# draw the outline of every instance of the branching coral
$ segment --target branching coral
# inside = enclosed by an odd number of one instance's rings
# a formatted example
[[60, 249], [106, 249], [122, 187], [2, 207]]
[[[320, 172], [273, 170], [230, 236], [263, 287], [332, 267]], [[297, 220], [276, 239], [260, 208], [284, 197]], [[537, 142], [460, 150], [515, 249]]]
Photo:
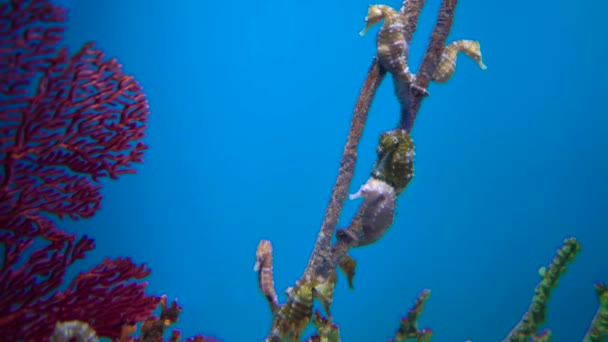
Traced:
[[516, 342], [523, 342], [532, 339], [537, 340], [551, 333], [548, 331], [543, 331], [539, 333], [537, 331], [540, 325], [544, 323], [547, 310], [547, 303], [550, 297], [551, 292], [557, 285], [559, 279], [567, 270], [566, 265], [574, 260], [581, 248], [577, 240], [573, 238], [565, 239], [564, 245], [557, 251], [557, 255], [551, 263], [548, 268], [541, 267], [539, 273], [542, 278], [541, 282], [537, 285], [532, 302], [528, 310], [525, 314], [522, 319], [503, 341]]
[[[166, 307], [166, 298], [145, 294], [147, 282], [138, 282], [151, 273], [145, 264], [138, 265], [129, 258], [106, 259], [64, 285], [67, 268], [95, 247], [93, 239], [69, 234], [57, 227], [54, 217], [91, 218], [101, 206], [101, 178], [117, 179], [120, 175], [135, 172], [133, 164], [140, 163], [147, 146], [142, 142], [149, 112], [147, 100], [140, 85], [132, 76], [125, 74], [116, 59], [110, 59], [90, 42], [73, 55], [59, 45], [63, 36], [66, 10], [48, 0], [13, 0], [0, 3], [0, 245], [0, 336], [3, 341], [68, 341], [72, 335], [78, 335], [88, 341], [96, 340], [98, 336], [116, 339], [126, 336], [132, 324], [147, 319], [141, 329], [141, 341], [158, 341], [166, 325], [177, 320], [177, 306]], [[161, 319], [151, 318], [150, 314], [160, 303], [162, 307]], [[204, 341], [200, 335], [190, 341]], [[174, 334], [172, 340], [177, 341], [180, 334]]]
[[[265, 248], [263, 260], [258, 247], [258, 264], [267, 263], [265, 268], [258, 268], [260, 288], [270, 304], [273, 317], [271, 328], [264, 341], [299, 341], [311, 321], [319, 332], [307, 341], [339, 341], [339, 329], [330, 312], [336, 282], [338, 265], [346, 274], [351, 288], [356, 262], [347, 254], [350, 248], [370, 245], [380, 240], [392, 225], [397, 200], [414, 177], [414, 147], [411, 132], [423, 99], [430, 94], [427, 89], [431, 81], [443, 84], [451, 78], [455, 70], [457, 55], [462, 51], [485, 70], [479, 42], [471, 40], [458, 40], [446, 46], [446, 41], [451, 29], [457, 0], [443, 0], [430, 40], [418, 71], [415, 75], [408, 66], [409, 47], [425, 0], [405, 0], [399, 12], [386, 5], [371, 5], [365, 19], [366, 25], [362, 35], [372, 26], [384, 20], [377, 37], [377, 52], [356, 103], [338, 174], [313, 251], [303, 275], [286, 291], [287, 301], [278, 305], [272, 277], [271, 249]], [[350, 199], [364, 198], [348, 228], [335, 230], [352, 180], [360, 138], [375, 94], [387, 73], [392, 74], [395, 94], [400, 104], [400, 120], [397, 127], [382, 134], [377, 149], [377, 158], [368, 180]], [[565, 264], [573, 260], [580, 247], [575, 239], [568, 239], [549, 268], [542, 271], [543, 280], [537, 288], [533, 303], [524, 318], [507, 337], [506, 341], [549, 340], [549, 332], [537, 334], [536, 330], [544, 320], [547, 300], [558, 279], [565, 272]], [[407, 317], [402, 319], [400, 327], [393, 341], [430, 341], [433, 332], [429, 329], [418, 329], [416, 321], [431, 291], [424, 290]], [[600, 306], [589, 335], [602, 337], [606, 330], [605, 287], [598, 286]], [[313, 304], [316, 299], [322, 304], [327, 318], [316, 310], [313, 317]], [[335, 232], [337, 241], [331, 244]], [[269, 246], [269, 241], [259, 244]]]
[[[342, 263], [351, 283], [354, 272], [354, 263], [347, 253], [350, 248], [368, 245], [378, 241], [392, 224], [397, 200], [414, 176], [414, 146], [410, 133], [422, 100], [428, 95], [427, 87], [435, 74], [438, 81], [446, 81], [454, 71], [448, 65], [455, 62], [455, 53], [463, 49], [472, 55], [478, 56], [476, 60], [481, 64], [481, 53], [477, 42], [473, 49], [469, 44], [459, 43], [446, 47], [446, 40], [452, 24], [456, 0], [443, 0], [438, 19], [418, 73], [413, 74], [407, 64], [410, 45], [424, 1], [405, 1], [399, 12], [385, 5], [371, 5], [368, 10], [364, 32], [370, 27], [384, 20], [377, 37], [377, 52], [357, 101], [340, 164], [339, 172], [312, 255], [302, 277], [287, 292], [287, 302], [272, 310], [273, 320], [271, 330], [266, 338], [267, 341], [299, 341], [302, 333], [311, 321], [314, 300], [318, 299], [325, 309], [328, 321], [332, 321], [330, 311], [336, 279], [337, 267]], [[401, 118], [398, 127], [381, 135], [377, 152], [378, 156], [369, 179], [352, 198], [365, 198], [348, 228], [337, 230], [337, 242], [332, 245], [332, 240], [342, 208], [348, 193], [357, 159], [357, 149], [370, 107], [377, 90], [387, 73], [392, 73], [396, 95], [401, 105]], [[267, 281], [259, 287], [267, 287], [271, 282]], [[264, 295], [275, 291], [266, 289]], [[270, 307], [277, 307], [273, 301]]]
[[414, 306], [408, 311], [408, 315], [400, 319], [400, 325], [393, 339], [389, 339], [389, 342], [403, 342], [409, 340], [415, 340], [418, 342], [429, 342], [432, 336], [432, 330], [427, 328], [422, 329], [418, 329], [418, 319], [424, 309], [424, 305], [430, 296], [430, 290], [424, 289], [419, 295], [415, 302]]
[[[99, 180], [104, 177], [116, 178], [122, 174], [135, 172], [131, 164], [141, 162], [146, 146], [140, 141], [144, 134], [148, 112], [147, 101], [140, 86], [131, 76], [124, 74], [116, 60], [106, 58], [103, 52], [88, 43], [72, 56], [58, 46], [64, 29], [61, 25], [66, 19], [64, 9], [44, 0], [15, 1], [0, 4], [0, 122], [0, 242], [4, 253], [0, 270], [0, 335], [7, 340], [43, 340], [43, 336], [49, 336], [57, 321], [85, 320], [101, 336], [117, 338], [123, 323], [145, 319], [158, 303], [158, 297], [145, 295], [146, 283], [130, 282], [144, 278], [151, 272], [145, 265], [137, 265], [128, 258], [108, 259], [79, 275], [62, 291], [58, 291], [68, 267], [95, 247], [93, 240], [86, 236], [79, 239], [57, 228], [52, 217], [90, 218], [98, 210], [101, 198]], [[42, 246], [33, 251], [29, 250], [37, 244]]]

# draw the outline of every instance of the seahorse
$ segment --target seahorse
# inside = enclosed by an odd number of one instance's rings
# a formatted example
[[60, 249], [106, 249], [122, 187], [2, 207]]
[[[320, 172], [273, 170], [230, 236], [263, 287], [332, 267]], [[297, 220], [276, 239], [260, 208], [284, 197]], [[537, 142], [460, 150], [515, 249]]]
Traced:
[[487, 68], [482, 61], [482, 54], [480, 50], [480, 44], [478, 41], [468, 40], [459, 40], [451, 43], [445, 47], [440, 61], [432, 76], [432, 80], [438, 83], [444, 83], [448, 81], [454, 73], [456, 65], [457, 56], [459, 52], [463, 52], [477, 63], [482, 70], [488, 69]]
[[314, 291], [313, 285], [308, 281], [303, 281], [299, 280], [294, 287], [288, 287], [286, 291], [287, 299], [286, 303], [280, 306], [274, 315], [270, 334], [266, 337], [265, 342], [286, 341], [300, 341], [302, 334], [308, 325], [311, 319], [313, 311]]
[[258, 284], [261, 291], [264, 295], [269, 303], [272, 312], [275, 312], [279, 308], [278, 298], [275, 290], [273, 276], [272, 243], [267, 240], [261, 240], [256, 251], [256, 262], [254, 267], [254, 271], [258, 272]]
[[396, 204], [396, 196], [394, 188], [380, 179], [370, 178], [360, 189], [357, 193], [350, 195], [350, 199], [363, 197], [368, 204], [362, 218], [362, 230], [363, 234], [357, 238], [357, 242], [355, 247], [362, 247], [373, 243], [379, 240], [386, 232], [393, 222]]
[[399, 129], [383, 133], [380, 137], [377, 152], [378, 157], [370, 177], [357, 193], [350, 195], [350, 199], [363, 197], [367, 203], [362, 219], [363, 234], [357, 238], [356, 247], [366, 246], [379, 240], [391, 226], [394, 219], [397, 196], [403, 192], [414, 176], [414, 145], [410, 135], [403, 130]]
[[383, 20], [385, 20], [377, 35], [377, 54], [378, 60], [381, 66], [398, 78], [409, 84], [413, 94], [419, 96], [428, 96], [429, 94], [427, 90], [415, 84], [415, 75], [411, 73], [407, 64], [407, 54], [409, 47], [403, 33], [405, 23], [402, 15], [394, 9], [386, 5], [371, 5], [368, 10], [368, 13], [365, 19], [366, 25], [360, 33], [361, 37], [373, 26]]

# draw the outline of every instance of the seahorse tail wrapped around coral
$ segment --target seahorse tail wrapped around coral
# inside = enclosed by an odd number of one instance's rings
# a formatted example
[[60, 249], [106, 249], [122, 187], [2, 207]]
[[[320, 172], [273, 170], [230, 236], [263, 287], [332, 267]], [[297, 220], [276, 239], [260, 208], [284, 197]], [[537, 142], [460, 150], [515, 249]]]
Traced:
[[459, 40], [451, 43], [445, 47], [440, 61], [432, 76], [432, 80], [437, 83], [445, 83], [451, 78], [455, 70], [458, 53], [463, 52], [475, 61], [476, 61], [482, 70], [488, 69], [487, 68], [482, 61], [482, 54], [480, 50], [480, 44], [478, 41], [470, 40]]
[[[313, 305], [315, 297], [320, 301], [327, 315], [330, 323], [331, 319], [330, 307], [332, 303], [337, 277], [335, 269], [328, 278], [324, 279], [320, 277], [298, 281], [294, 287], [289, 287], [286, 291], [287, 297], [287, 301], [274, 312], [271, 333], [266, 337], [265, 342], [283, 341], [294, 342], [299, 342], [302, 334], [311, 321], [313, 314]], [[336, 326], [331, 326], [332, 336], [340, 336]], [[348, 280], [352, 282], [352, 275]]]
[[299, 282], [293, 287], [287, 288], [286, 293], [288, 298], [286, 302], [279, 307], [273, 318], [271, 333], [266, 337], [265, 341], [269, 342], [280, 341], [284, 341], [295, 342], [300, 341], [303, 332], [310, 322], [313, 311], [313, 286], [308, 282]]

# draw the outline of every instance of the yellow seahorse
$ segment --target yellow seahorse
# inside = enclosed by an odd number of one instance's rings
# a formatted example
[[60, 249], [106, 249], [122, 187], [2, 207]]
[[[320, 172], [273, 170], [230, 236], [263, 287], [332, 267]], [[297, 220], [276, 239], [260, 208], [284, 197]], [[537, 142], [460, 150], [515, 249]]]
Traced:
[[432, 80], [438, 83], [444, 83], [448, 81], [454, 73], [456, 65], [457, 56], [459, 52], [463, 52], [475, 61], [476, 61], [482, 70], [488, 69], [487, 68], [482, 61], [482, 54], [480, 50], [480, 44], [478, 41], [468, 40], [459, 40], [451, 43], [445, 47], [440, 61], [432, 76]]
[[385, 20], [377, 35], [377, 55], [380, 65], [396, 77], [406, 82], [415, 95], [427, 96], [428, 92], [414, 83], [415, 76], [411, 73], [407, 64], [407, 52], [409, 47], [403, 33], [404, 29], [404, 18], [398, 11], [386, 5], [371, 5], [368, 10], [368, 13], [365, 19], [366, 26], [360, 33], [361, 37], [372, 27], [383, 20]]

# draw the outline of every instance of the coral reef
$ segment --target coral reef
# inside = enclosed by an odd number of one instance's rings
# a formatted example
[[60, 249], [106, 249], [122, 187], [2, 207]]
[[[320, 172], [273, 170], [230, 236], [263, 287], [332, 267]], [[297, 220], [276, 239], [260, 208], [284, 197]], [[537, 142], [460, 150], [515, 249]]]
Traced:
[[[92, 217], [100, 207], [102, 197], [100, 181], [104, 178], [116, 179], [121, 175], [135, 172], [133, 165], [141, 162], [146, 146], [141, 140], [144, 136], [149, 112], [147, 100], [141, 87], [133, 77], [124, 73], [116, 59], [109, 59], [91, 43], [86, 44], [73, 55], [59, 45], [63, 37], [67, 11], [47, 0], [13, 0], [0, 3], [0, 247], [3, 255], [0, 267], [0, 336], [6, 341], [66, 341], [77, 335], [88, 341], [97, 340], [98, 336], [127, 341], [134, 322], [145, 321], [140, 330], [140, 341], [159, 341], [165, 326], [176, 321], [179, 310], [175, 303], [167, 310], [166, 298], [145, 294], [147, 283], [138, 281], [148, 276], [150, 271], [145, 264], [138, 265], [129, 258], [108, 258], [66, 283], [64, 277], [68, 268], [96, 246], [92, 238], [69, 234], [57, 227], [56, 220], [68, 217], [75, 220]], [[162, 311], [160, 320], [150, 315], [160, 303]], [[173, 341], [179, 340], [179, 332], [174, 332]], [[189, 340], [204, 341], [202, 335]]]
[[[76, 220], [92, 217], [101, 206], [101, 179], [135, 172], [133, 165], [140, 162], [147, 147], [142, 141], [149, 113], [147, 101], [140, 85], [130, 76], [123, 73], [120, 65], [89, 42], [73, 55], [58, 46], [63, 37], [66, 10], [46, 0], [12, 0], [0, 5], [0, 228], [3, 256], [0, 267], [0, 337], [12, 341], [98, 341], [103, 337], [118, 341], [163, 341], [169, 327], [177, 323], [182, 309], [175, 299], [169, 304], [167, 297], [145, 294], [147, 283], [139, 281], [151, 274], [145, 264], [138, 265], [129, 258], [108, 258], [65, 284], [66, 269], [96, 246], [91, 238], [67, 233], [57, 227], [56, 221], [66, 217]], [[381, 240], [392, 225], [397, 201], [414, 177], [414, 146], [411, 131], [430, 82], [445, 83], [453, 76], [457, 55], [462, 51], [484, 69], [479, 41], [459, 40], [446, 45], [458, 0], [442, 0], [437, 20], [419, 70], [413, 74], [408, 65], [409, 47], [425, 0], [406, 0], [398, 12], [386, 5], [370, 5], [365, 21], [366, 29], [384, 20], [377, 37], [376, 53], [356, 103], [338, 174], [311, 257], [300, 279], [286, 290], [287, 300], [280, 304], [274, 287], [272, 245], [267, 239], [257, 245], [255, 270], [258, 274], [258, 285], [270, 307], [273, 322], [264, 341], [301, 341], [305, 330], [312, 324], [317, 331], [305, 341], [337, 342], [341, 340], [339, 326], [330, 312], [339, 269], [345, 273], [351, 290], [357, 262], [348, 253], [350, 249], [374, 244]], [[400, 105], [400, 118], [397, 127], [381, 134], [377, 148], [377, 157], [368, 179], [350, 199], [363, 198], [348, 227], [338, 229], [337, 224], [352, 181], [359, 143], [375, 93], [387, 74], [392, 74], [395, 95]], [[540, 269], [541, 282], [536, 287], [530, 308], [503, 341], [550, 341], [550, 330], [537, 331], [545, 321], [548, 301], [559, 280], [581, 249], [576, 238], [567, 238], [548, 267]], [[431, 341], [432, 329], [418, 327], [418, 321], [431, 290], [424, 289], [389, 341]], [[586, 342], [608, 340], [608, 286], [598, 282], [596, 289], [599, 307], [584, 338]], [[184, 340], [188, 342], [218, 342], [214, 337], [199, 335]], [[169, 341], [181, 341], [181, 331], [173, 329]], [[312, 309], [317, 300], [325, 311]]]

